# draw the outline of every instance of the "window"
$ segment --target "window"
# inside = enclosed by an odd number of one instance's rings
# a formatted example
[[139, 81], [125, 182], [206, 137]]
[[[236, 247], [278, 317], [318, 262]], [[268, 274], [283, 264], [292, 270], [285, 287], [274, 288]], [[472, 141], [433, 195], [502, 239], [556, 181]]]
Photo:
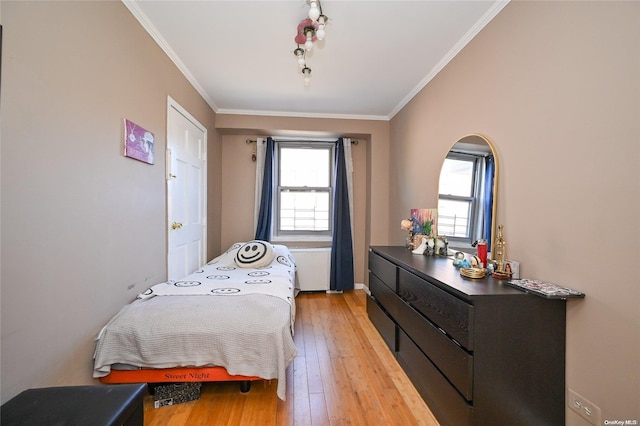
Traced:
[[282, 239], [301, 238], [326, 239], [331, 237], [331, 222], [333, 195], [333, 178], [334, 144], [322, 142], [307, 142], [276, 141], [276, 160], [277, 180], [275, 184], [277, 189], [274, 201], [275, 215], [274, 237]]
[[450, 154], [445, 160], [441, 171], [440, 180], [438, 211], [438, 234], [447, 236], [452, 239], [471, 243], [474, 236], [474, 231], [478, 210], [477, 201], [481, 186], [478, 174], [478, 165], [481, 157], [463, 154]]

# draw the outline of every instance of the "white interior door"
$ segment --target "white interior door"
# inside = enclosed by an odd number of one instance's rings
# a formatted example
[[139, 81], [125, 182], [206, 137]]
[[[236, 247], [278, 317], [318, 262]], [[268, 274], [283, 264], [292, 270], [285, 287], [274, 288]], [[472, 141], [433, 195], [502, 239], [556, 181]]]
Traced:
[[172, 99], [168, 100], [167, 148], [167, 172], [168, 280], [175, 280], [191, 273], [205, 263], [206, 245], [206, 129]]

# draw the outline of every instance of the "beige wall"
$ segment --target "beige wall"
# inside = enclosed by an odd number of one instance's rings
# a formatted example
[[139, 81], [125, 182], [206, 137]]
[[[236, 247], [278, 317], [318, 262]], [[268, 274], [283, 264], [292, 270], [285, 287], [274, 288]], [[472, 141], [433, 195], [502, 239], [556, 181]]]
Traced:
[[[93, 339], [105, 322], [141, 291], [166, 277], [166, 243], [164, 163], [167, 96], [171, 96], [208, 129], [209, 163], [209, 251], [219, 251], [220, 228], [220, 138], [214, 127], [214, 113], [121, 2], [1, 2], [3, 32], [2, 73], [2, 160], [1, 378], [3, 402], [28, 387], [91, 383]], [[148, 165], [122, 156], [123, 118], [132, 120], [155, 133], [156, 165]]]
[[[368, 282], [366, 259], [369, 243], [382, 244], [387, 242], [388, 212], [386, 205], [388, 197], [388, 153], [389, 145], [388, 132], [389, 122], [375, 121], [332, 119], [314, 119], [283, 117], [265, 117], [217, 114], [216, 127], [224, 134], [222, 138], [222, 220], [223, 224], [221, 240], [224, 248], [237, 241], [243, 241], [253, 238], [255, 229], [253, 223], [255, 176], [255, 164], [251, 160], [251, 154], [256, 145], [246, 143], [247, 139], [255, 140], [262, 135], [286, 136], [347, 136], [358, 140], [358, 145], [352, 148], [354, 168], [354, 239], [355, 279], [358, 284]], [[318, 244], [286, 243], [291, 246], [319, 246], [328, 244]]]
[[[411, 207], [436, 206], [438, 174], [443, 157], [455, 140], [468, 133], [483, 133], [495, 143], [500, 161], [498, 223], [504, 224], [509, 257], [521, 261], [522, 275], [572, 287], [586, 293], [586, 299], [567, 302], [566, 384], [602, 408], [602, 420], [640, 419], [640, 288], [633, 254], [640, 239], [640, 49], [640, 2], [512, 2], [406, 107], [391, 120], [390, 238], [400, 245], [404, 236], [397, 225]], [[584, 421], [568, 409], [567, 424], [584, 426]], [[533, 326], [545, 319], [531, 318]]]

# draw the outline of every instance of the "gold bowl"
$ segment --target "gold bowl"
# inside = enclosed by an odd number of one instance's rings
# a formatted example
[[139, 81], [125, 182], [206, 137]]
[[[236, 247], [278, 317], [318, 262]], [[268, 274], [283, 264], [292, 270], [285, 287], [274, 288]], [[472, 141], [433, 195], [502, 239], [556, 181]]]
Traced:
[[486, 270], [481, 268], [460, 268], [460, 273], [463, 277], [475, 279], [484, 278], [486, 274]]

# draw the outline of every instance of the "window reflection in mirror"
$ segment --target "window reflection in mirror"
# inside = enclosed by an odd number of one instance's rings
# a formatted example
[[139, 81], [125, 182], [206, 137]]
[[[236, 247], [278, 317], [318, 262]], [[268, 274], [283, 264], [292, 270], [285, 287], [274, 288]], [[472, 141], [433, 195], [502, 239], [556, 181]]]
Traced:
[[484, 138], [476, 135], [472, 135], [464, 138], [454, 145], [443, 162], [439, 183], [438, 220], [438, 235], [447, 237], [450, 247], [465, 250], [472, 249], [472, 243], [480, 239], [487, 239], [490, 247], [492, 240], [494, 216], [495, 166], [495, 158], [492, 148]]

